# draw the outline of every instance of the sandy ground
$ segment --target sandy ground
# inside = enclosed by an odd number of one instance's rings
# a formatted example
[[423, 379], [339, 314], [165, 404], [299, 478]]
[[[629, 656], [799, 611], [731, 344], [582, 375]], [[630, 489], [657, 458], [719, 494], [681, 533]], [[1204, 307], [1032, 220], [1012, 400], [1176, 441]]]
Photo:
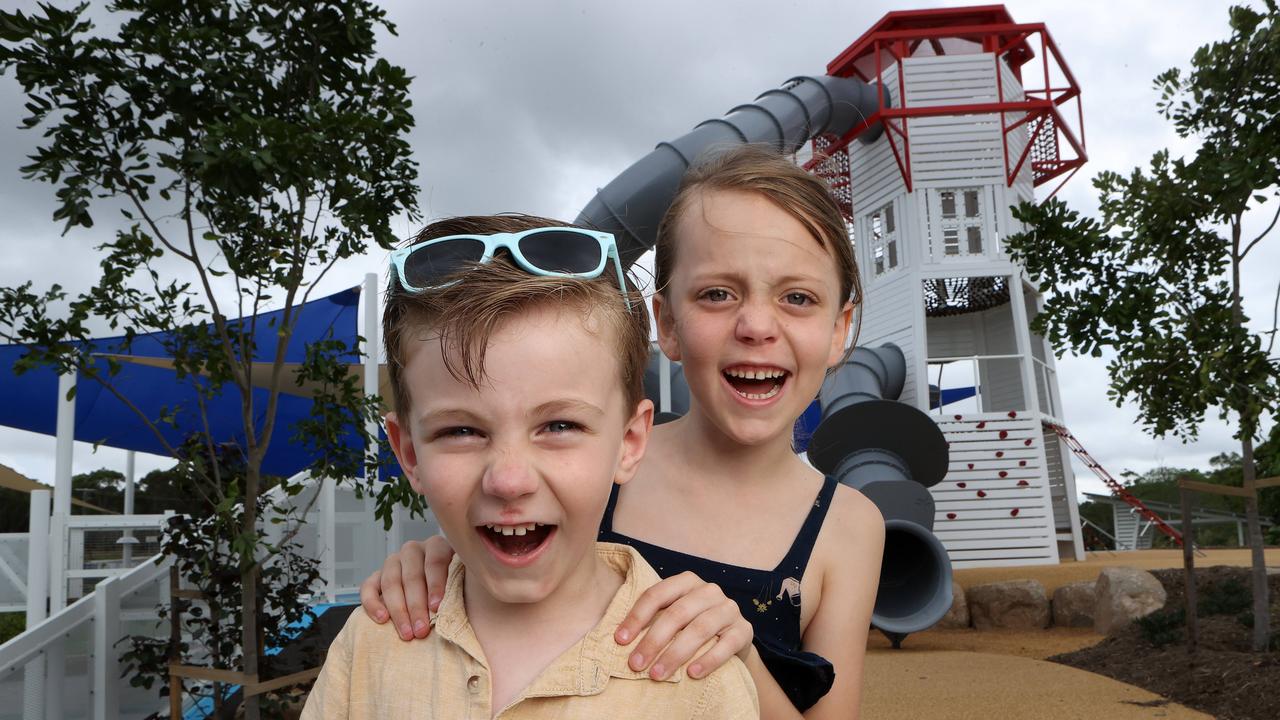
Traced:
[[[908, 637], [902, 650], [894, 651], [884, 637], [874, 630], [868, 643], [862, 716], [870, 720], [929, 717], [952, 719], [1033, 718], [1048, 720], [1077, 718], [1126, 720], [1142, 718], [1205, 719], [1212, 717], [1166, 700], [1144, 690], [1091, 673], [1044, 661], [1047, 657], [1093, 645], [1103, 638], [1088, 629], [1053, 628], [1042, 631], [1018, 632], [1011, 631], [933, 630]], [[1128, 566], [1153, 569], [1182, 567], [1181, 550], [1153, 550], [1119, 553], [1109, 552], [1091, 553], [1086, 561], [1047, 566], [1029, 566], [956, 570], [955, 579], [964, 587], [1012, 579], [1038, 579], [1049, 593], [1068, 582], [1095, 579], [1103, 566]], [[1197, 566], [1226, 565], [1248, 566], [1250, 561], [1247, 549], [1206, 550], [1195, 558]], [[1268, 566], [1280, 566], [1280, 549], [1268, 549], [1266, 556]]]

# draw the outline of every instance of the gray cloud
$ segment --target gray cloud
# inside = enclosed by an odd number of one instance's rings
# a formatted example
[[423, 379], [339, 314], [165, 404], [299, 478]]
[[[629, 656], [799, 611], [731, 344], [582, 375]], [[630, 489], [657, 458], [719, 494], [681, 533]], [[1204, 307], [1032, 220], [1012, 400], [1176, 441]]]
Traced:
[[[425, 3], [402, 0], [385, 4], [400, 34], [382, 39], [381, 52], [415, 76], [412, 94], [417, 125], [410, 139], [421, 170], [421, 209], [427, 217], [510, 210], [571, 218], [595, 191], [649, 149], [795, 75], [823, 73], [827, 63], [899, 2], [747, 2], [741, 1], [606, 3], [589, 1]], [[1006, 4], [1018, 22], [1046, 22], [1082, 88], [1090, 163], [1060, 194], [1074, 206], [1087, 211], [1097, 206], [1087, 178], [1104, 169], [1125, 171], [1165, 146], [1183, 147], [1155, 112], [1151, 78], [1168, 67], [1185, 64], [1196, 47], [1226, 35], [1226, 6], [1197, 0], [1063, 3], [1044, 0], [1012, 0]], [[32, 279], [39, 288], [56, 281], [73, 288], [88, 286], [98, 269], [92, 246], [109, 236], [114, 218], [100, 211], [98, 228], [61, 237], [49, 218], [54, 207], [51, 187], [22, 180], [16, 169], [38, 140], [37, 133], [17, 130], [22, 102], [11, 75], [0, 79], [0, 240], [0, 287]], [[1115, 408], [1105, 397], [1105, 364], [1093, 358], [1064, 358], [1059, 365], [1067, 422], [1095, 456], [1116, 473], [1125, 468], [1142, 471], [1160, 464], [1204, 465], [1211, 455], [1234, 448], [1227, 425], [1211, 418], [1196, 445], [1152, 441], [1135, 425], [1132, 407]], [[52, 476], [53, 440], [0, 429], [0, 461], [45, 481]], [[1256, 326], [1269, 321], [1275, 274], [1262, 269], [1280, 267], [1280, 247], [1273, 241], [1255, 251], [1259, 257], [1244, 280]], [[358, 283], [364, 272], [381, 272], [386, 257], [379, 251], [332, 272], [318, 291], [331, 292]], [[78, 467], [123, 466], [123, 453], [78, 449]], [[1100, 489], [1083, 469], [1081, 489]], [[401, 217], [395, 227], [407, 235], [414, 227]]]

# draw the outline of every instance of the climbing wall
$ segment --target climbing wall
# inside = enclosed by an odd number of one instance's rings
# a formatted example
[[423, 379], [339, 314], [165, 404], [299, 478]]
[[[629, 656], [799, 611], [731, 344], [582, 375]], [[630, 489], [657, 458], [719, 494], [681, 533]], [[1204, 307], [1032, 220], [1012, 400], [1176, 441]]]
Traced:
[[951, 459], [947, 476], [931, 489], [936, 505], [934, 532], [946, 548], [954, 567], [1044, 564], [1056, 564], [1059, 560], [1042, 430], [1039, 420], [1015, 411], [941, 416], [937, 420], [948, 442]]

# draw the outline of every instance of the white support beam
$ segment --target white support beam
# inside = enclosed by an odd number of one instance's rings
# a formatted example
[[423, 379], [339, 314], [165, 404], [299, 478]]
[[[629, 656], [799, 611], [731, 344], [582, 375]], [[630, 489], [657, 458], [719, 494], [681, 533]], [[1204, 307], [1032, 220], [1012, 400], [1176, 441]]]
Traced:
[[[28, 560], [26, 586], [26, 629], [34, 628], [48, 617], [48, 588], [49, 572], [48, 555], [51, 501], [50, 490], [35, 490], [29, 496], [29, 523]], [[43, 720], [44, 715], [46, 682], [45, 677], [45, 655], [41, 654], [26, 664], [24, 671], [24, 720]]]
[[121, 636], [120, 619], [120, 594], [118, 577], [110, 577], [97, 584], [93, 594], [94, 618], [92, 633], [93, 654], [91, 671], [92, 713], [93, 720], [119, 720], [119, 691], [120, 675], [116, 645]]

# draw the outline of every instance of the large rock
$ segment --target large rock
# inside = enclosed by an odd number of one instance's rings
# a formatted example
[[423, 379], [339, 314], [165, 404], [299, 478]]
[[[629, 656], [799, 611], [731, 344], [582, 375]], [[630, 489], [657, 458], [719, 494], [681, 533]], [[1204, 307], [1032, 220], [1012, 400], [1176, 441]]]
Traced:
[[1050, 619], [1050, 604], [1044, 586], [1036, 580], [1017, 580], [987, 584], [971, 587], [966, 594], [972, 625], [979, 630], [992, 629], [1041, 629], [1048, 626]]
[[1095, 589], [1095, 581], [1080, 581], [1058, 587], [1053, 593], [1052, 602], [1053, 624], [1060, 627], [1092, 627], [1094, 623], [1096, 602]]
[[1166, 591], [1160, 583], [1151, 573], [1132, 567], [1110, 567], [1102, 570], [1095, 585], [1095, 610], [1094, 627], [1097, 632], [1109, 635], [1128, 625], [1134, 620], [1155, 612], [1164, 606], [1166, 599]]
[[965, 591], [958, 582], [953, 581], [952, 585], [953, 601], [948, 613], [937, 623], [937, 627], [947, 629], [961, 629], [970, 627], [970, 614], [966, 598]]

